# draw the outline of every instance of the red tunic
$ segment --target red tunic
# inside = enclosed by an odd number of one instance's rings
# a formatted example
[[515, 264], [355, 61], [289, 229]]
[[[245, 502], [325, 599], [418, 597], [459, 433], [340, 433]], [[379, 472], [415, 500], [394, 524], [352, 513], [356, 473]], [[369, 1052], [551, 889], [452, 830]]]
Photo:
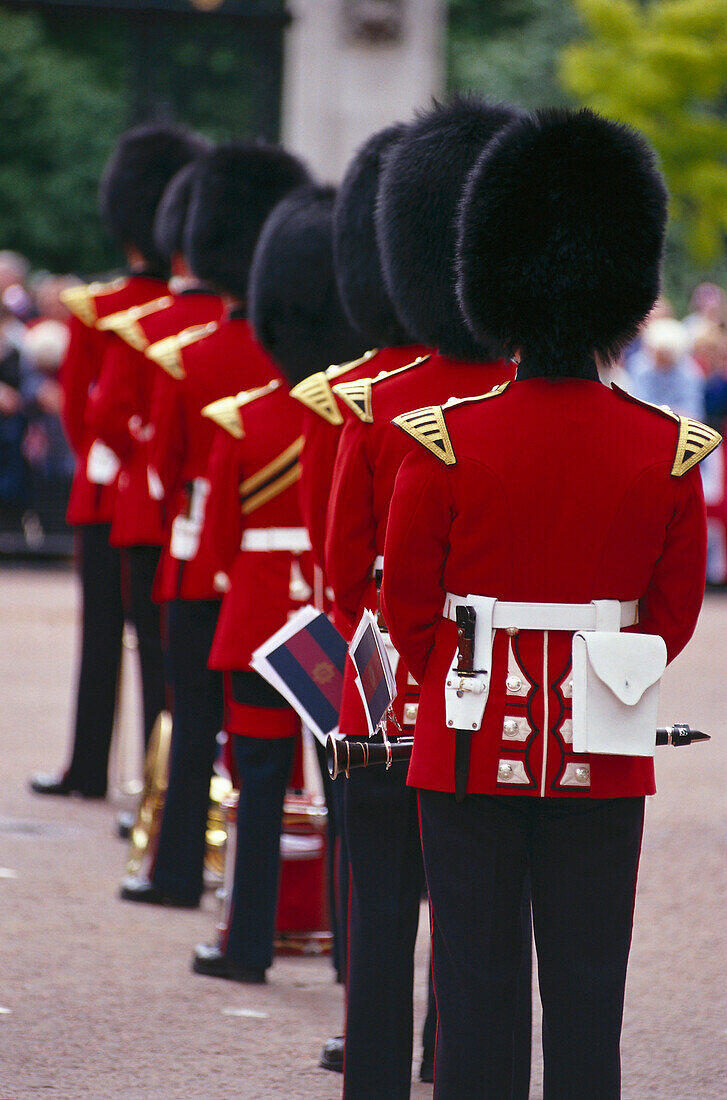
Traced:
[[[494, 398], [456, 404], [442, 412], [439, 449], [416, 447], [402, 464], [396, 483], [386, 540], [383, 603], [394, 641], [422, 686], [409, 781], [413, 786], [446, 791], [454, 790], [454, 736], [445, 723], [444, 681], [456, 648], [456, 625], [441, 615], [446, 592], [491, 596], [503, 601], [587, 603], [595, 599], [639, 600], [639, 632], [662, 635], [672, 660], [693, 633], [702, 602], [706, 547], [704, 503], [699, 469], [674, 465], [681, 425], [674, 416], [590, 381], [538, 379], [516, 382]], [[572, 753], [569, 631], [495, 631], [490, 692], [481, 729], [473, 734], [468, 791], [492, 794], [613, 797], [647, 795], [655, 790], [652, 758]], [[445, 443], [451, 450], [448, 465], [441, 459]], [[696, 425], [697, 436], [712, 432]]]
[[149, 459], [152, 481], [157, 478], [165, 496], [170, 502], [170, 525], [155, 583], [156, 600], [218, 598], [220, 594], [213, 581], [219, 565], [205, 552], [197, 552], [194, 536], [191, 542], [178, 539], [181, 524], [174, 524], [178, 517], [202, 514], [204, 508], [205, 482], [209, 454], [216, 431], [214, 422], [200, 414], [203, 408], [230, 393], [265, 384], [278, 375], [275, 365], [256, 341], [246, 319], [228, 319], [217, 325], [199, 326], [154, 345], [146, 353], [175, 376], [165, 386], [164, 399], [157, 415], [155, 436], [151, 442]]
[[[310, 550], [241, 548], [241, 539], [278, 537], [307, 542], [298, 500], [303, 411], [281, 380], [266, 392], [242, 394], [229, 399], [228, 410], [220, 413], [236, 434], [219, 430], [212, 448], [208, 470], [210, 488], [200, 551], [214, 558], [229, 578], [229, 588], [224, 597], [209, 660], [209, 667], [226, 671], [248, 669], [253, 651], [286, 623], [289, 615], [310, 601], [312, 564]], [[233, 732], [263, 737], [291, 736], [298, 730], [298, 720], [290, 708], [251, 708], [255, 720], [234, 726]]]
[[324, 569], [325, 536], [326, 518], [334, 466], [346, 411], [340, 404], [332, 390], [333, 383], [356, 381], [384, 371], [390, 371], [409, 363], [425, 352], [418, 345], [368, 351], [361, 358], [310, 376], [291, 390], [291, 396], [301, 402], [305, 408], [303, 423], [304, 445], [301, 460], [299, 491], [301, 512], [310, 536], [315, 563], [320, 569]]
[[141, 275], [134, 275], [107, 283], [73, 288], [63, 294], [63, 300], [72, 313], [69, 344], [60, 375], [64, 398], [63, 415], [64, 428], [77, 460], [68, 506], [67, 519], [70, 524], [79, 525], [108, 522], [112, 520], [116, 486], [116, 477], [106, 484], [89, 480], [87, 465], [89, 451], [96, 437], [88, 422], [89, 403], [100, 375], [105, 354], [115, 337], [96, 328], [98, 321], [109, 315], [161, 296], [166, 292], [166, 284], [161, 280]]
[[[352, 386], [348, 391], [348, 398], [360, 414], [344, 426], [331, 490], [326, 543], [327, 576], [333, 588], [338, 607], [347, 621], [349, 637], [365, 608], [377, 610], [378, 598], [372, 571], [376, 557], [383, 554], [390, 502], [398, 469], [410, 446], [410, 439], [389, 424], [394, 415], [421, 403], [484, 392], [514, 375], [514, 365], [502, 362], [482, 364], [462, 363], [435, 354], [424, 361], [369, 384], [367, 392], [355, 393]], [[339, 729], [347, 735], [366, 735], [367, 728], [351, 662], [346, 663]], [[413, 725], [418, 691], [402, 661], [397, 668], [398, 694], [394, 709], [400, 724]]]
[[143, 352], [152, 344], [191, 326], [219, 320], [224, 309], [218, 295], [189, 292], [175, 298], [168, 294], [153, 301], [105, 318], [99, 326], [115, 333], [120, 338], [109, 341], [98, 382], [89, 405], [89, 422], [98, 437], [116, 453], [121, 463], [110, 538], [111, 545], [162, 545], [165, 537], [164, 501], [151, 496], [148, 475], [149, 444], [155, 432], [151, 411], [157, 368]]

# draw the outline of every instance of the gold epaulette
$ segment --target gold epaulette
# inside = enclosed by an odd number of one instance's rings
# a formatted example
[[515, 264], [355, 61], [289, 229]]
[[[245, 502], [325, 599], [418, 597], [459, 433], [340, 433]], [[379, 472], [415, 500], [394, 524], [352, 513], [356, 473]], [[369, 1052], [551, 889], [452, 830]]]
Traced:
[[343, 417], [337, 405], [325, 372], [321, 371], [308, 377], [291, 389], [290, 395], [330, 424], [339, 425], [343, 423]]
[[281, 379], [274, 379], [269, 384], [217, 400], [204, 407], [201, 412], [202, 416], [209, 418], [235, 438], [240, 439], [244, 437], [244, 426], [240, 409], [258, 398], [272, 392], [281, 385]]
[[688, 417], [679, 416], [679, 434], [676, 452], [670, 473], [676, 477], [680, 477], [708, 456], [722, 441], [722, 435], [707, 425]]
[[375, 377], [363, 379], [346, 383], [340, 383], [333, 387], [333, 392], [341, 398], [363, 423], [373, 423], [372, 394], [372, 387], [377, 383], [405, 372], [429, 359], [430, 355], [420, 356], [409, 363], [390, 371], [381, 371]]
[[455, 406], [484, 400], [496, 397], [503, 393], [511, 384], [509, 380], [484, 394], [462, 398], [451, 398], [442, 406], [429, 406], [401, 414], [393, 419], [392, 423], [399, 427], [438, 458], [446, 465], [454, 465], [457, 461], [446, 425], [444, 411]]
[[214, 333], [219, 326], [217, 322], [210, 322], [203, 325], [192, 326], [175, 335], [167, 337], [146, 348], [145, 355], [167, 372], [173, 378], [180, 380], [186, 376], [182, 360], [182, 349]]
[[456, 458], [446, 426], [443, 410], [441, 406], [428, 406], [402, 414], [394, 418], [392, 423], [399, 427], [448, 466], [456, 464]]
[[373, 423], [371, 404], [371, 398], [372, 378], [365, 378], [347, 382], [339, 383], [332, 387], [333, 391], [354, 413], [363, 423]]
[[277, 496], [300, 478], [300, 455], [303, 447], [304, 439], [301, 435], [279, 455], [264, 467], [244, 480], [240, 486], [241, 507], [243, 514], [247, 515]]
[[144, 317], [167, 308], [173, 304], [174, 299], [168, 294], [141, 305], [136, 305], [128, 309], [110, 314], [98, 321], [96, 328], [102, 331], [112, 331], [121, 338], [135, 350], [142, 352], [149, 346], [149, 342], [144, 331], [139, 322]]
[[290, 395], [327, 422], [335, 426], [340, 426], [344, 420], [332, 392], [331, 381], [342, 376], [378, 355], [378, 349], [371, 349], [359, 358], [339, 365], [332, 365], [325, 371], [317, 372], [299, 383], [290, 391]]
[[88, 327], [93, 327], [97, 320], [98, 314], [95, 299], [104, 294], [116, 292], [122, 289], [127, 281], [123, 276], [108, 283], [94, 282], [86, 285], [70, 287], [62, 291], [59, 297], [71, 314], [80, 320]]
[[680, 477], [706, 458], [723, 440], [719, 432], [695, 419], [677, 414], [667, 406], [659, 406], [636, 397], [612, 383], [611, 389], [619, 396], [677, 422], [679, 427], [675, 454], [670, 474], [676, 477]]

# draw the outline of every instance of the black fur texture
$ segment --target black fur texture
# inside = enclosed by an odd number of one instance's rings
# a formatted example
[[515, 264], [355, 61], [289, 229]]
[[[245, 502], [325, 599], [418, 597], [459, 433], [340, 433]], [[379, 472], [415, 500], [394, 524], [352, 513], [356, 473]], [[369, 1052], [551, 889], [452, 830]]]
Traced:
[[190, 203], [195, 164], [193, 160], [176, 173], [165, 189], [157, 208], [153, 226], [155, 244], [159, 253], [169, 259], [176, 254], [182, 254], [184, 249], [184, 229]]
[[342, 308], [336, 283], [333, 260], [333, 214], [335, 190], [331, 187], [306, 184], [296, 189], [278, 203], [266, 221], [257, 243], [251, 267], [248, 300], [248, 315], [258, 340], [275, 361], [292, 386], [314, 372], [358, 356], [366, 349], [364, 337], [351, 326]]
[[463, 200], [459, 231], [459, 295], [468, 323], [479, 338], [495, 337], [511, 352], [521, 349], [523, 374], [587, 375], [595, 354], [609, 360], [631, 339], [657, 297], [667, 213], [667, 192], [650, 147], [639, 133], [586, 110], [548, 109], [519, 120], [493, 140], [471, 173]]
[[463, 318], [456, 295], [455, 282], [456, 230], [458, 206], [469, 172], [492, 137], [516, 117], [515, 109], [505, 104], [488, 102], [474, 97], [458, 97], [445, 104], [437, 104], [413, 121], [385, 159], [378, 194], [377, 233], [386, 283], [399, 318], [418, 343], [438, 349], [444, 354], [460, 360], [484, 361], [498, 357], [502, 350], [490, 339], [476, 340]]
[[157, 248], [154, 236], [154, 223], [156, 211], [165, 189], [174, 175], [207, 147], [203, 140], [180, 128], [149, 124], [133, 128], [120, 137], [106, 165], [99, 185], [99, 202], [102, 221], [110, 235], [121, 247], [135, 247], [153, 269], [165, 269], [167, 259]]
[[335, 201], [333, 217], [333, 243], [336, 272], [343, 306], [350, 321], [364, 336], [371, 347], [399, 346], [411, 343], [412, 339], [397, 317], [384, 281], [381, 259], [375, 231], [375, 212], [378, 186], [383, 157], [403, 135], [406, 129], [405, 124], [399, 123], [378, 131], [363, 144], [348, 166]]
[[246, 301], [249, 272], [256, 241], [266, 218], [277, 202], [293, 189], [309, 179], [308, 171], [300, 160], [279, 146], [260, 142], [242, 141], [220, 145], [199, 160], [195, 168], [189, 212], [185, 230], [185, 254], [195, 275], [201, 280], [241, 301]]

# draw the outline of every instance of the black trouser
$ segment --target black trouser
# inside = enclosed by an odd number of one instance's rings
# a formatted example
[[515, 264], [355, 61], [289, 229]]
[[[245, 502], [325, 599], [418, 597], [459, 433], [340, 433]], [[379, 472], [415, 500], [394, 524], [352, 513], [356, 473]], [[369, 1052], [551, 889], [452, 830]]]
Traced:
[[510, 1100], [513, 1075], [513, 1021], [516, 1011], [516, 977], [522, 946], [521, 908], [524, 883], [530, 870], [533, 914], [543, 1012], [544, 1100], [615, 1100], [620, 1094], [619, 1045], [624, 991], [643, 818], [643, 797], [607, 800], [469, 796], [459, 805], [451, 794], [420, 790], [422, 837], [433, 918], [433, 969], [439, 1014], [434, 1091], [435, 1100], [458, 1100], [462, 1097]]
[[222, 673], [208, 670], [207, 663], [219, 612], [219, 600], [180, 600], [171, 601], [168, 607], [168, 660], [173, 696], [173, 723], [169, 779], [152, 879], [158, 889], [180, 901], [192, 904], [199, 900], [203, 889], [203, 873], [210, 784], [216, 752], [216, 737], [222, 726], [223, 716]]
[[424, 878], [415, 791], [405, 786], [407, 765], [399, 762], [389, 770], [352, 771], [344, 790], [345, 829], [351, 870], [348, 975], [344, 1083], [345, 1100], [372, 1100], [379, 1097], [389, 1100], [406, 1100], [410, 1094], [413, 1032], [413, 1001], [414, 952]]
[[154, 724], [159, 714], [166, 707], [166, 699], [160, 606], [152, 601], [152, 587], [161, 551], [159, 547], [138, 545], [125, 548], [121, 553], [127, 564], [128, 582], [126, 597], [126, 616], [134, 625], [137, 638], [142, 688], [144, 742], [146, 747]]
[[258, 738], [232, 734], [233, 751], [240, 782], [240, 789], [237, 816], [237, 839], [232, 903], [225, 954], [241, 966], [266, 969], [272, 964], [274, 932], [279, 882], [281, 832], [284, 797], [292, 766], [296, 737]]
[[119, 550], [109, 546], [110, 523], [79, 526], [77, 535], [78, 557], [82, 587], [82, 629], [81, 658], [78, 678], [75, 726], [71, 760], [67, 775], [72, 787], [89, 796], [102, 796], [106, 794], [109, 753], [114, 722], [124, 620], [121, 592], [121, 565]]

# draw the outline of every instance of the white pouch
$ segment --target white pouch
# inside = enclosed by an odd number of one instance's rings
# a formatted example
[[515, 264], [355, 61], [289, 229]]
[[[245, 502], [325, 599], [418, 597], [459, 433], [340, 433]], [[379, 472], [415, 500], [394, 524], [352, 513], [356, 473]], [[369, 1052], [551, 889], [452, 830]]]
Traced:
[[572, 700], [573, 750], [578, 753], [597, 753], [648, 757], [654, 755], [660, 680], [666, 666], [667, 656], [666, 645], [659, 635], [598, 631], [579, 632], [574, 633], [572, 647]]
[[173, 558], [182, 561], [189, 561], [194, 558], [199, 547], [202, 525], [200, 521], [196, 521], [184, 515], [179, 515], [173, 520], [170, 541], [170, 553]]
[[120, 468], [120, 461], [115, 452], [100, 440], [98, 439], [92, 443], [87, 456], [86, 472], [89, 481], [94, 484], [103, 485], [111, 485], [115, 480]]

